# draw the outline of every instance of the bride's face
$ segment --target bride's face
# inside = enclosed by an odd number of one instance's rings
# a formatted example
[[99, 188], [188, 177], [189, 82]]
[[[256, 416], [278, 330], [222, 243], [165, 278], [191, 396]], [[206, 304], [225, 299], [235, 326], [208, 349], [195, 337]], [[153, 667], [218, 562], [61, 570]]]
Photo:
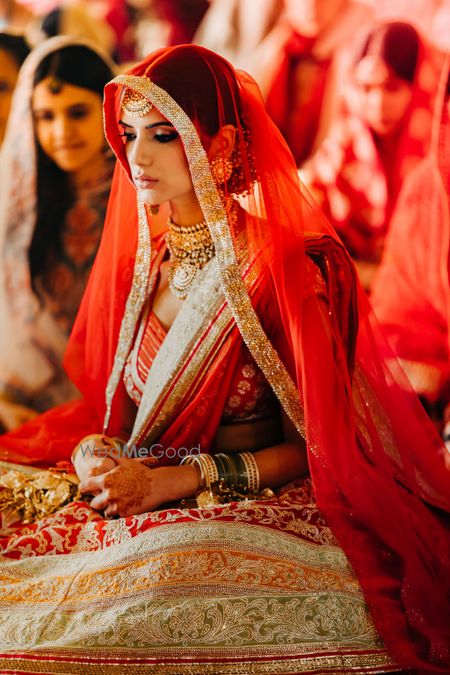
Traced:
[[126, 147], [126, 153], [133, 181], [143, 201], [152, 204], [158, 204], [168, 201], [172, 202], [182, 199], [195, 199], [195, 195], [191, 177], [181, 138], [174, 127], [155, 107], [147, 115], [137, 117], [128, 115], [123, 109], [119, 123]]

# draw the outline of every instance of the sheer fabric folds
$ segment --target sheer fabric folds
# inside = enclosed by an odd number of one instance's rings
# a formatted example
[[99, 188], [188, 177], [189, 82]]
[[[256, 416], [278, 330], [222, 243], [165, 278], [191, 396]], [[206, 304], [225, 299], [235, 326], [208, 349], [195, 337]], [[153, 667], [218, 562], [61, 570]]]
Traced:
[[[215, 243], [220, 288], [234, 323], [298, 431], [306, 438], [313, 486], [317, 502], [355, 570], [377, 628], [391, 655], [401, 665], [448, 673], [450, 666], [450, 635], [448, 590], [450, 586], [448, 520], [450, 479], [444, 464], [444, 449], [413, 394], [403, 392], [397, 384], [402, 372], [391, 370], [379, 356], [380, 335], [349, 258], [325, 218], [298, 181], [297, 169], [287, 146], [266, 113], [255, 82], [219, 57], [200, 47], [182, 46], [158, 51], [107, 86], [105, 96], [105, 130], [118, 160], [102, 243], [66, 356], [66, 368], [86, 399], [85, 413], [78, 409], [79, 436], [89, 432], [94, 417], [110, 436], [131, 428], [131, 437], [144, 441], [153, 432], [139, 409], [134, 424], [123, 382], [123, 368], [135, 335], [139, 314], [147, 295], [152, 223], [144, 206], [136, 201], [118, 123], [122, 92], [126, 86], [146, 96], [174, 125], [182, 138], [195, 189]], [[212, 178], [206, 154], [217, 117], [220, 125], [231, 124], [236, 127], [235, 171], [221, 196]], [[265, 288], [265, 305], [273, 309], [271, 339], [262, 328], [263, 320], [239, 271], [240, 240], [244, 236], [247, 255], [255, 260]], [[326, 297], [307, 292], [305, 268], [310, 259], [316, 263], [327, 288]], [[30, 440], [29, 451], [45, 463], [52, 456], [51, 419], [48, 415], [46, 456]], [[199, 95], [199, 82], [209, 79], [215, 83], [215, 97]], [[0, 445], [13, 453], [21, 446], [17, 436], [2, 437]], [[238, 200], [247, 212], [244, 223], [234, 223], [233, 202]], [[29, 439], [34, 425], [28, 425]]]

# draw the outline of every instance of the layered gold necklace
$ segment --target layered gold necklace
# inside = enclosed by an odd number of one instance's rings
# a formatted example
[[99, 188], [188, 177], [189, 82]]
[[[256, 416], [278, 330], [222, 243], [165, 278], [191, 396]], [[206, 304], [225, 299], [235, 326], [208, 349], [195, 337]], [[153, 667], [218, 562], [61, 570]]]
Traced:
[[181, 299], [186, 298], [198, 270], [202, 268], [215, 254], [214, 244], [206, 221], [190, 226], [180, 226], [174, 223], [170, 216], [168, 222], [168, 231], [166, 239], [170, 254], [171, 266], [169, 272], [169, 286], [172, 293]]

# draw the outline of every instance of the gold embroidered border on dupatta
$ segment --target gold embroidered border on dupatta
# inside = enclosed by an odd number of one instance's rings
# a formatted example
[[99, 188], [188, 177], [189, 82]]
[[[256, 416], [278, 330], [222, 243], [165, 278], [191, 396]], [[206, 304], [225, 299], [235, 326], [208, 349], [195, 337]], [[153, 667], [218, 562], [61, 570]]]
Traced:
[[[226, 213], [210, 171], [209, 162], [194, 125], [189, 118], [169, 94], [145, 77], [125, 75], [120, 75], [111, 82], [131, 89], [148, 98], [165, 117], [174, 124], [183, 142], [196, 194], [208, 225], [214, 242], [221, 285], [231, 313], [250, 352], [271, 386], [283, 407], [301, 435], [305, 437], [304, 413], [298, 389], [266, 334], [253, 307], [247, 290], [241, 276]], [[118, 355], [108, 389], [108, 411], [124, 364], [123, 354], [129, 349], [130, 331], [131, 323], [136, 327], [135, 316], [127, 322], [128, 328], [122, 332], [117, 349]], [[139, 413], [139, 423], [133, 431], [133, 439], [138, 439], [144, 415]], [[132, 291], [139, 283], [135, 270]]]
[[115, 355], [112, 371], [106, 389], [106, 412], [103, 427], [104, 434], [106, 433], [111, 413], [112, 400], [120, 380], [134, 337], [137, 323], [149, 293], [149, 284], [151, 253], [151, 239], [145, 204], [138, 200], [138, 242], [131, 289], [126, 302], [125, 310], [120, 329], [118, 344]]
[[148, 374], [131, 437], [131, 442], [143, 441], [144, 435], [146, 442], [151, 442], [160, 436], [193, 383], [204, 359], [208, 358], [210, 350], [217, 349], [222, 341], [223, 332], [230, 323], [231, 315], [227, 309], [218, 313], [224, 301], [218, 282], [217, 261], [213, 258], [197, 275], [190, 293], [176, 317], [155, 358]]
[[[356, 367], [353, 380], [353, 399], [355, 404], [357, 427], [360, 437], [366, 445], [369, 454], [373, 453], [372, 441], [367, 431], [366, 416], [366, 406], [369, 406], [371, 416], [375, 420], [378, 438], [380, 443], [385, 449], [397, 470], [399, 479], [407, 486], [409, 482], [405, 476], [404, 467], [401, 461], [401, 456], [395, 440], [395, 434], [392, 428], [390, 421], [367, 376], [360, 367]], [[434, 486], [424, 480], [422, 474], [415, 468], [415, 479], [417, 484], [423, 490], [422, 497], [425, 501], [439, 501], [439, 495]], [[393, 362], [398, 368], [398, 363]]]
[[[227, 336], [235, 325], [231, 311], [224, 298], [217, 267], [217, 261], [214, 257], [197, 275], [190, 293], [179, 312], [156, 356], [148, 375], [130, 442], [151, 442], [159, 438], [179, 409], [183, 407], [182, 403], [201, 377], [208, 363], [212, 362]], [[261, 279], [257, 263], [253, 261], [245, 266], [242, 274], [250, 293], [254, 292]]]

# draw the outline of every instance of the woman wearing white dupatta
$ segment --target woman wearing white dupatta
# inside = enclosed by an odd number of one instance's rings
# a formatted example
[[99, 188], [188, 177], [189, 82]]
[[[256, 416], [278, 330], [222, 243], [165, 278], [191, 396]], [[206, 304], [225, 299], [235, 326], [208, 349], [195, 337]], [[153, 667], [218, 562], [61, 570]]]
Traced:
[[[112, 75], [110, 64], [102, 55], [86, 43], [67, 38], [55, 38], [35, 49], [22, 68], [12, 105], [10, 120], [1, 154], [0, 221], [1, 262], [0, 276], [0, 422], [9, 430], [34, 414], [76, 396], [77, 392], [64, 373], [61, 363], [66, 344], [100, 239], [112, 175], [113, 161], [102, 135], [101, 98], [103, 87]], [[87, 121], [95, 125], [86, 139], [82, 135]], [[76, 162], [89, 165], [83, 176]], [[86, 72], [77, 75], [76, 70], [82, 68]]]

